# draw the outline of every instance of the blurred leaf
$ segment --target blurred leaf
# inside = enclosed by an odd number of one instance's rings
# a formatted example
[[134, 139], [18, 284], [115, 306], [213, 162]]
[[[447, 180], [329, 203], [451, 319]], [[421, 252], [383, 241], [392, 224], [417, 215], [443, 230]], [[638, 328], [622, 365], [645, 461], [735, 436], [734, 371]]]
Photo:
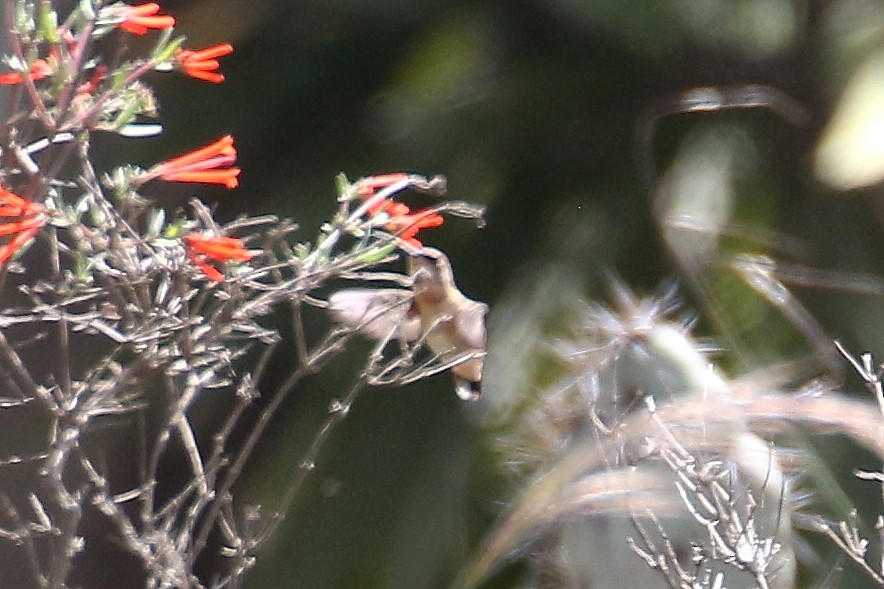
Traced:
[[818, 145], [815, 156], [815, 170], [818, 177], [831, 186], [840, 190], [851, 190], [878, 183], [884, 176], [884, 51], [871, 56], [861, 65], [844, 90], [832, 118], [826, 128]]

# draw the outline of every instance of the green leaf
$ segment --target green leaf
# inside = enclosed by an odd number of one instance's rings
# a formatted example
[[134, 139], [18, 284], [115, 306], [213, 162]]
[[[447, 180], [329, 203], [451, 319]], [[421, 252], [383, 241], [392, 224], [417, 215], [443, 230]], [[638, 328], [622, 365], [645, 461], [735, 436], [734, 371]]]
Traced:
[[169, 223], [165, 228], [163, 232], [163, 237], [170, 239], [179, 239], [185, 234], [185, 221], [182, 217]]
[[335, 186], [339, 203], [353, 199], [352, 198], [353, 186], [349, 181], [345, 174], [342, 172], [335, 176]]
[[141, 106], [134, 100], [131, 100], [117, 116], [113, 124], [114, 129], [119, 131], [125, 127], [135, 119], [137, 112], [141, 110]]
[[365, 263], [369, 264], [378, 262], [391, 254], [397, 247], [396, 242], [391, 241], [383, 246], [372, 248], [363, 253], [356, 258], [356, 261], [360, 263]]
[[36, 29], [33, 17], [34, 7], [32, 2], [17, 2], [14, 17], [14, 27], [16, 32], [23, 37], [30, 37], [32, 32]]
[[162, 233], [165, 223], [165, 211], [162, 209], [154, 209], [149, 213], [148, 218], [147, 229], [145, 235], [146, 238], [151, 239], [155, 238]]
[[162, 63], [172, 61], [176, 52], [182, 47], [186, 39], [183, 35], [170, 42], [171, 30], [164, 30], [161, 38], [153, 52], [152, 58], [155, 63]]
[[49, 3], [41, 3], [39, 16], [40, 32], [41, 37], [46, 41], [50, 43], [57, 43], [61, 40], [58, 31], [58, 24], [57, 13], [51, 7]]
[[96, 19], [97, 15], [95, 10], [94, 3], [90, 0], [80, 0], [78, 4], [79, 4], [79, 10], [83, 18], [91, 21]]
[[880, 183], [884, 176], [884, 86], [881, 81], [884, 74], [884, 52], [880, 51], [870, 56], [855, 72], [840, 98], [834, 114], [824, 130], [816, 150], [815, 159], [815, 174], [828, 185], [838, 190], [853, 190]]

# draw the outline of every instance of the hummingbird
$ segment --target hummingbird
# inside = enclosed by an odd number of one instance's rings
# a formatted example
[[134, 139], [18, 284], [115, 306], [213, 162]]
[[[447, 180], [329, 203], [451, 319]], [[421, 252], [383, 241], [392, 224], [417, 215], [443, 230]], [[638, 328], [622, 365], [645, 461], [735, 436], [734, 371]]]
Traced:
[[328, 300], [328, 307], [334, 319], [342, 323], [358, 328], [359, 332], [372, 339], [395, 337], [405, 341], [413, 341], [423, 337], [431, 351], [441, 356], [447, 356], [476, 352], [476, 356], [468, 359], [451, 368], [455, 383], [455, 392], [461, 400], [476, 400], [480, 397], [486, 342], [485, 318], [489, 306], [465, 296], [456, 285], [449, 260], [443, 252], [434, 248], [424, 247], [407, 257], [406, 264], [411, 283], [411, 289], [343, 289], [332, 294]]

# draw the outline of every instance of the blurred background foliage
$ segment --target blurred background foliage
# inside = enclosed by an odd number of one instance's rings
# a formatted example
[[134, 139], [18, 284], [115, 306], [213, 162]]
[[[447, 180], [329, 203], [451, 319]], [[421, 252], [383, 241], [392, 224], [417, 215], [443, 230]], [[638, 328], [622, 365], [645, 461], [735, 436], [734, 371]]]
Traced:
[[[699, 312], [698, 334], [717, 336], [733, 353], [722, 360], [733, 376], [813, 352], [798, 329], [727, 266], [733, 255], [746, 252], [813, 269], [817, 285], [834, 276], [838, 285], [879, 289], [884, 249], [884, 3], [873, 0], [166, 0], [163, 10], [175, 15], [192, 48], [229, 40], [237, 51], [222, 64], [229, 80], [217, 88], [169, 75], [156, 79], [165, 133], [142, 154], [147, 164], [231, 132], [236, 138], [244, 175], [237, 192], [205, 192], [224, 216], [273, 212], [296, 219], [306, 241], [335, 210], [333, 176], [342, 170], [351, 178], [397, 170], [448, 176], [451, 197], [488, 206], [486, 229], [456, 219], [426, 234], [424, 241], [449, 253], [461, 289], [491, 306], [485, 401], [468, 407], [457, 400], [445, 375], [401, 389], [365, 391], [324, 449], [314, 473], [249, 581], [250, 588], [413, 588], [446, 586], [516, 490], [492, 441], [519, 419], [519, 408], [549, 377], [543, 343], [569, 323], [574, 300], [604, 298], [604, 270], [614, 271], [639, 293], [650, 294], [664, 279], [675, 278], [687, 309]], [[252, 501], [272, 505], [323, 419], [330, 398], [344, 394], [368, 348], [367, 344], [312, 379], [292, 396], [253, 461], [243, 493]], [[794, 291], [827, 333], [857, 352], [872, 351], [884, 358], [884, 308], [881, 297], [839, 289], [798, 286]], [[775, 88], [801, 105], [794, 121], [766, 108], [663, 116], [652, 130], [639, 123], [677, 93], [702, 87], [735, 87], [751, 83]], [[674, 236], [659, 226], [668, 209], [695, 215], [704, 229]], [[517, 564], [488, 585], [511, 588], [520, 576]], [[290, 364], [287, 350], [276, 357], [280, 375]], [[651, 161], [659, 175], [644, 183]]]

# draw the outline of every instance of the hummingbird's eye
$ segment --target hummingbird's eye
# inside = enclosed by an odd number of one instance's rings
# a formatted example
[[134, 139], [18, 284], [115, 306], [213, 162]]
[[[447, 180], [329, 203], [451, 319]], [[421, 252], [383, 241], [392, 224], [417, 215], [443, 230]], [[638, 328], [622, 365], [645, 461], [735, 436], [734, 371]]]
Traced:
[[413, 284], [418, 285], [425, 285], [429, 283], [433, 280], [434, 276], [432, 271], [424, 265], [420, 265], [412, 274]]
[[425, 283], [432, 281], [433, 277], [432, 273], [429, 269], [423, 268], [416, 274], [415, 278], [418, 282]]

